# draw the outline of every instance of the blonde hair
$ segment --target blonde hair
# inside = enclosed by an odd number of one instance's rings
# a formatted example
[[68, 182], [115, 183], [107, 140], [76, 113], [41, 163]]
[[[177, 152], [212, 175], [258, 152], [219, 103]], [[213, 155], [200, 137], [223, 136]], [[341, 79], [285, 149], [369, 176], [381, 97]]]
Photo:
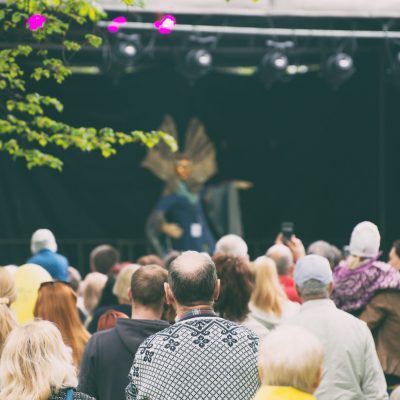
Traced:
[[42, 285], [39, 290], [37, 299], [34, 310], [34, 316], [55, 323], [60, 331], [65, 344], [71, 347], [73, 352], [73, 360], [75, 365], [79, 367], [85, 346], [91, 336], [85, 328], [80, 319], [76, 304], [77, 300], [76, 295], [72, 288], [65, 282], [55, 282], [47, 282]]
[[119, 301], [124, 303], [129, 304], [130, 302], [128, 295], [128, 291], [131, 286], [131, 280], [132, 276], [141, 266], [137, 264], [129, 264], [122, 269], [119, 273], [116, 279], [115, 283], [113, 287], [113, 294], [118, 297]]
[[1, 391], [0, 396], [1, 400], [47, 400], [53, 392], [58, 392], [61, 388], [77, 386], [76, 372], [72, 362], [72, 351], [63, 342], [61, 334], [54, 324], [47, 321], [40, 321], [36, 320], [20, 327], [16, 327], [10, 334], [6, 342], [1, 359], [0, 368]]
[[17, 323], [9, 307], [16, 299], [17, 295], [14, 279], [12, 275], [4, 268], [0, 266], [0, 355], [1, 355], [5, 340], [11, 331], [17, 324]]
[[266, 338], [263, 345], [262, 354], [262, 368], [265, 384], [275, 386], [286, 386], [293, 387], [304, 392], [312, 394], [317, 388], [323, 363], [323, 349], [320, 340], [315, 336], [303, 328], [295, 326], [286, 325], [279, 327], [270, 333]]
[[257, 308], [267, 313], [275, 315], [279, 317], [282, 316], [284, 304], [287, 299], [286, 295], [280, 283], [275, 263], [270, 257], [263, 256], [256, 259], [253, 265], [255, 273], [255, 287], [254, 287], [251, 299], [252, 304]]
[[361, 266], [366, 260], [366, 258], [361, 258], [363, 257], [353, 255], [349, 255], [346, 260], [346, 262], [348, 269], [355, 269]]
[[103, 291], [105, 285], [107, 281], [107, 276], [101, 273], [97, 272], [92, 272], [87, 275], [84, 280], [82, 285], [83, 287], [83, 300], [85, 308], [91, 316], [97, 306]]

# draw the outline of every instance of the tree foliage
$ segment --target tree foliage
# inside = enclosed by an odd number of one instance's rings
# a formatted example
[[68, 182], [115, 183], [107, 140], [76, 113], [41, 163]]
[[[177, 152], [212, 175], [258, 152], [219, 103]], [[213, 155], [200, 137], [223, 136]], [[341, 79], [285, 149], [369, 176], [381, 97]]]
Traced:
[[[0, 51], [0, 151], [7, 153], [13, 157], [25, 160], [27, 167], [46, 166], [61, 170], [63, 165], [63, 161], [52, 153], [53, 146], [65, 149], [74, 147], [84, 151], [100, 151], [104, 158], [116, 154], [116, 146], [137, 142], [152, 147], [163, 139], [172, 150], [176, 151], [176, 141], [165, 132], [155, 131], [150, 132], [136, 131], [128, 133], [118, 132], [109, 127], [98, 129], [91, 127], [74, 127], [50, 116], [56, 112], [61, 114], [64, 105], [56, 98], [29, 91], [27, 88], [30, 80], [37, 81], [44, 79], [53, 79], [60, 85], [71, 73], [65, 55], [77, 53], [84, 46], [100, 47], [103, 39], [94, 32], [86, 32], [80, 40], [70, 40], [69, 33], [74, 25], [85, 27], [90, 23], [93, 27], [95, 22], [106, 15], [92, 0], [7, 0], [5, 7], [0, 8], [0, 37], [18, 37], [11, 41], [14, 45]], [[46, 22], [42, 28], [32, 31], [28, 29], [26, 22], [31, 14], [41, 14], [46, 18]], [[58, 43], [62, 45], [62, 57], [51, 57], [45, 46], [50, 43]], [[28, 57], [35, 57], [39, 63], [29, 72], [23, 62]], [[120, 0], [128, 5], [140, 4], [135, 0]], [[39, 49], [31, 45], [19, 44], [34, 42], [41, 44]]]

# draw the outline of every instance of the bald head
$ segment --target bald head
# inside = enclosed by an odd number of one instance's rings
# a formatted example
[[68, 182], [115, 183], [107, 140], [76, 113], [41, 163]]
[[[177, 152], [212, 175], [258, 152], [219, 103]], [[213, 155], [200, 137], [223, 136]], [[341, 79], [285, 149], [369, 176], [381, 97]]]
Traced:
[[266, 253], [266, 256], [272, 258], [276, 265], [278, 273], [281, 276], [288, 275], [290, 268], [293, 264], [293, 256], [289, 248], [282, 244], [276, 244], [269, 248]]
[[216, 268], [211, 258], [206, 254], [193, 251], [186, 251], [179, 256], [171, 263], [168, 276], [168, 282], [171, 288], [173, 294], [176, 300], [180, 305], [187, 306], [198, 304], [207, 304], [212, 302], [217, 280]]

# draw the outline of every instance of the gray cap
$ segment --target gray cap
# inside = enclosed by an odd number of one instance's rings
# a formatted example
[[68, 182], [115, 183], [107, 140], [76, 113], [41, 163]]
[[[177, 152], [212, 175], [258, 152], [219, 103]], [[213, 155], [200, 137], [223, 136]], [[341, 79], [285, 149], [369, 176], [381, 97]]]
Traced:
[[296, 264], [294, 274], [294, 278], [296, 285], [301, 286], [306, 282], [310, 280], [316, 280], [321, 282], [327, 285], [333, 281], [333, 277], [331, 268], [328, 260], [324, 257], [317, 255], [307, 255], [307, 256], [300, 258]]

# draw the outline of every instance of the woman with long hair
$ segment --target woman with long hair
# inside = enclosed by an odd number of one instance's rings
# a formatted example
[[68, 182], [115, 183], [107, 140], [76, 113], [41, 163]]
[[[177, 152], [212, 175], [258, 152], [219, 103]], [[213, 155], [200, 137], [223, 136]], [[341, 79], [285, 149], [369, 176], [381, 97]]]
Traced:
[[253, 265], [255, 272], [255, 284], [251, 299], [249, 306], [252, 317], [269, 329], [273, 329], [284, 319], [289, 318], [299, 311], [300, 305], [296, 303], [289, 301], [280, 283], [275, 263], [271, 258], [263, 256], [256, 259]]
[[77, 298], [75, 293], [68, 283], [57, 281], [50, 281], [42, 284], [39, 291], [34, 311], [34, 317], [50, 321], [56, 324], [60, 331], [65, 344], [72, 348], [73, 356], [74, 365], [79, 368], [81, 358], [83, 354], [84, 348], [90, 337], [90, 335], [85, 328], [80, 320], [77, 305]]
[[71, 350], [63, 342], [61, 334], [54, 324], [47, 321], [34, 321], [20, 327], [16, 327], [8, 336], [2, 355], [0, 365], [0, 378], [1, 384], [0, 399], [5, 400], [63, 400], [67, 399], [80, 400], [94, 400], [93, 398], [74, 390], [78, 382], [75, 368], [72, 362]]
[[9, 307], [15, 301], [17, 296], [16, 289], [13, 277], [4, 267], [0, 267], [0, 357], [1, 355], [5, 340], [11, 331], [17, 324], [17, 323]]
[[251, 329], [258, 335], [260, 339], [264, 339], [267, 335], [269, 330], [251, 316], [249, 312], [249, 302], [253, 287], [253, 278], [249, 263], [244, 257], [238, 257], [220, 253], [213, 256], [213, 260], [216, 267], [218, 277], [221, 283], [220, 295], [215, 304], [215, 311], [223, 318], [243, 325]]

